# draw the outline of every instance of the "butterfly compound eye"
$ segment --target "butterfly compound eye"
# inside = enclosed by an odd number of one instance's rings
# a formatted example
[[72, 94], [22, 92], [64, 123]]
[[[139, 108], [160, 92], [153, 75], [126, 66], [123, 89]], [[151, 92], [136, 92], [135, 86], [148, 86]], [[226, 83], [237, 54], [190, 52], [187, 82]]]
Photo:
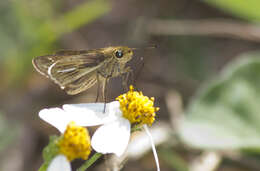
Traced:
[[117, 50], [115, 53], [115, 56], [118, 58], [122, 58], [123, 56], [123, 52], [121, 50]]

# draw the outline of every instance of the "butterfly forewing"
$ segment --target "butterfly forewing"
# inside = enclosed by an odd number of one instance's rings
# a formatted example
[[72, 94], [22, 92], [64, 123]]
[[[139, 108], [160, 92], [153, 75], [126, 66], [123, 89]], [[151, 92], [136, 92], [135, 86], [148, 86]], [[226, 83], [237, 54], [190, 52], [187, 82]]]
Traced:
[[41, 56], [34, 58], [33, 63], [34, 67], [41, 73], [51, 79], [61, 87], [61, 88], [66, 90], [68, 94], [76, 94], [87, 89], [96, 83], [96, 70], [103, 64], [102, 62], [107, 59], [104, 54], [91, 51], [60, 51], [53, 55]]
[[55, 55], [62, 55], [66, 56], [73, 55], [78, 55], [83, 54], [90, 53], [91, 50], [60, 50], [56, 52], [55, 51]]

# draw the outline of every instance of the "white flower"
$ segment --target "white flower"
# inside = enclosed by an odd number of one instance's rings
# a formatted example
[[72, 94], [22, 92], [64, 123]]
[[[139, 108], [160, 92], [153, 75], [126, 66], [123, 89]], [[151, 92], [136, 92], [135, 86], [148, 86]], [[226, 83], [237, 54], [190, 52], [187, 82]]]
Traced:
[[131, 129], [130, 122], [126, 119], [122, 117], [122, 113], [119, 108], [119, 102], [116, 101], [106, 104], [106, 109], [103, 113], [104, 107], [104, 103], [99, 103], [77, 104], [69, 104], [63, 105], [62, 110], [61, 108], [57, 108], [43, 109], [39, 113], [40, 118], [44, 120], [58, 129], [62, 133], [64, 132], [68, 124], [73, 120], [77, 125], [84, 126], [91, 126], [102, 125], [96, 131], [92, 137], [91, 142], [92, 147], [96, 151], [104, 154], [109, 153], [114, 153], [118, 156], [121, 156], [125, 151], [129, 141]]
[[[83, 127], [76, 125], [73, 121], [69, 123], [68, 123], [65, 131], [62, 136], [50, 142], [50, 146], [46, 147], [47, 148], [51, 149], [52, 148], [58, 148], [59, 152], [58, 151], [59, 154], [52, 159], [48, 166], [47, 171], [69, 171], [71, 170], [70, 161], [73, 161], [74, 159], [81, 158], [85, 161], [89, 156], [91, 152], [90, 137], [87, 129]], [[51, 145], [55, 144], [56, 146], [54, 147]]]
[[157, 167], [157, 170], [159, 170], [159, 164], [158, 159], [151, 136], [150, 136], [147, 125], [151, 125], [154, 122], [155, 112], [160, 109], [153, 107], [154, 98], [149, 99], [148, 97], [141, 95], [143, 94], [135, 91], [134, 92], [132, 87], [130, 87], [130, 91], [128, 93], [121, 95], [116, 99], [119, 101], [114, 101], [106, 104], [105, 113], [104, 110], [104, 103], [73, 104], [63, 105], [62, 109], [58, 108], [53, 108], [40, 110], [39, 117], [52, 125], [57, 128], [60, 132], [64, 132], [66, 127], [69, 122], [74, 121], [77, 125], [84, 126], [92, 126], [101, 125], [95, 132], [91, 140], [91, 145], [95, 151], [103, 154], [112, 153], [116, 154], [117, 156], [121, 156], [125, 151], [127, 147], [130, 137], [131, 129], [131, 124], [138, 124], [143, 125], [144, 128], [149, 137], [150, 137], [155, 158]]

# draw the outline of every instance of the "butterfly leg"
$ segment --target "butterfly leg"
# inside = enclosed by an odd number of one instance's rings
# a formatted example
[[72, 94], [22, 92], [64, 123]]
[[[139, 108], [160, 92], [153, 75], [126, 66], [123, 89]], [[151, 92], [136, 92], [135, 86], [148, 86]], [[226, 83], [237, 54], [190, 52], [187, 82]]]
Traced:
[[103, 112], [105, 113], [107, 98], [107, 84], [108, 80], [112, 77], [114, 70], [112, 70], [111, 73], [104, 78], [105, 80], [103, 82], [103, 86], [102, 91], [104, 102], [104, 108]]
[[106, 98], [107, 92], [107, 84], [108, 78], [105, 78], [105, 80], [103, 84], [102, 91], [104, 102], [104, 106], [103, 113], [105, 113], [106, 106], [107, 100], [107, 96]]
[[100, 81], [98, 72], [96, 76], [97, 78], [97, 94], [95, 102], [97, 103], [99, 98], [100, 92]]

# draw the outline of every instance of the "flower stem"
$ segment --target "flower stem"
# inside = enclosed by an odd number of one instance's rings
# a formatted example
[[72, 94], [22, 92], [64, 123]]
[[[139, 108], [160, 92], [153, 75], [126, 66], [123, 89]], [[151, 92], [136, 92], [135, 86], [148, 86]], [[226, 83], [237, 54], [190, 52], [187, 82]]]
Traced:
[[84, 171], [89, 167], [98, 159], [102, 156], [102, 153], [96, 153], [88, 160], [78, 169], [76, 170], [79, 171]]
[[134, 125], [131, 129], [131, 133], [138, 131], [142, 131], [142, 128], [140, 128], [140, 125]]
[[159, 161], [155, 146], [155, 144], [154, 144], [152, 136], [146, 124], [144, 125], [143, 126], [143, 127], [150, 140], [152, 148], [152, 151], [154, 155], [156, 165], [157, 169], [157, 171], [160, 171]]

